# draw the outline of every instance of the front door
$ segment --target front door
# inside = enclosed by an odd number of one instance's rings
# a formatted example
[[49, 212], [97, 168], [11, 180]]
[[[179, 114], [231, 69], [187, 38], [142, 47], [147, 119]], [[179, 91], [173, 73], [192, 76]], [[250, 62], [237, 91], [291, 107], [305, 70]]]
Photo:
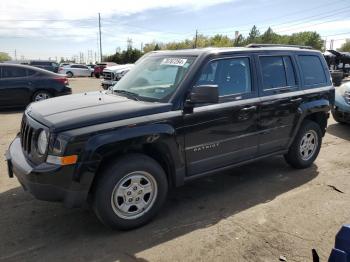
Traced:
[[187, 175], [190, 176], [213, 170], [255, 157], [257, 153], [258, 143], [257, 134], [256, 136], [259, 98], [257, 98], [257, 91], [255, 87], [255, 80], [253, 72], [252, 59], [249, 55], [239, 57], [223, 57], [209, 61], [203, 69], [200, 76], [195, 85], [218, 85], [220, 98], [218, 104], [202, 105], [196, 105], [192, 113], [184, 114], [185, 151], [187, 166]]

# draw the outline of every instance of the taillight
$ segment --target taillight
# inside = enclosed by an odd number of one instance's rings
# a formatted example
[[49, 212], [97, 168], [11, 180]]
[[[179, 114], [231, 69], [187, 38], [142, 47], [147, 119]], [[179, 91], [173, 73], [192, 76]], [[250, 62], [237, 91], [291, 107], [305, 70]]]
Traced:
[[69, 83], [67, 78], [65, 77], [58, 77], [53, 79], [55, 79], [55, 80], [65, 85], [68, 85]]

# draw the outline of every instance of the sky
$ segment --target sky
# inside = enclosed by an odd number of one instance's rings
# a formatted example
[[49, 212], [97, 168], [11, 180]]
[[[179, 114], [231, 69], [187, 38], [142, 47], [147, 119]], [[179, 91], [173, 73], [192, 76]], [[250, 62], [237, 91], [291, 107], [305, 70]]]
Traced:
[[346, 38], [350, 38], [350, 0], [249, 0], [142, 0], [98, 0], [94, 1], [86, 0], [6, 0], [0, 2], [0, 52], [6, 52], [14, 58], [37, 59], [54, 59], [63, 57], [69, 58], [83, 54], [85, 59], [89, 58], [93, 60], [99, 56], [98, 37], [98, 13], [101, 13], [102, 39], [102, 54], [106, 55], [114, 53], [118, 47], [122, 50], [126, 48], [128, 38], [132, 39], [133, 47], [138, 48], [147, 43], [154, 41], [159, 42], [178, 41], [195, 36], [196, 28], [200, 34], [208, 35], [225, 34], [233, 38], [236, 30], [246, 36], [253, 25], [257, 26], [260, 32], [264, 32], [270, 25], [276, 33], [287, 34], [303, 31], [317, 31], [327, 42], [327, 47], [330, 48], [330, 41], [334, 39], [334, 48], [340, 47]]

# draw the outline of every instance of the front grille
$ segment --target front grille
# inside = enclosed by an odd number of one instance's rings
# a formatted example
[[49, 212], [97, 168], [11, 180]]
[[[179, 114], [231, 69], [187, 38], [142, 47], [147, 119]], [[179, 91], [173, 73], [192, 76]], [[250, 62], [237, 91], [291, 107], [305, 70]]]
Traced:
[[42, 130], [46, 129], [46, 127], [32, 119], [26, 114], [24, 114], [22, 120], [20, 132], [20, 137], [21, 145], [23, 152], [27, 159], [31, 161], [33, 163], [37, 164], [41, 163], [45, 161], [46, 156], [42, 155], [40, 155], [37, 151], [37, 146], [36, 148], [37, 141], [39, 134]]
[[110, 72], [103, 72], [104, 79], [107, 80], [113, 80], [114, 78], [114, 73]]
[[27, 118], [24, 116], [22, 120], [20, 136], [22, 148], [25, 153], [30, 154], [32, 150], [32, 146], [34, 145], [36, 141], [34, 141], [35, 133], [36, 133], [33, 127], [31, 127], [27, 121]]

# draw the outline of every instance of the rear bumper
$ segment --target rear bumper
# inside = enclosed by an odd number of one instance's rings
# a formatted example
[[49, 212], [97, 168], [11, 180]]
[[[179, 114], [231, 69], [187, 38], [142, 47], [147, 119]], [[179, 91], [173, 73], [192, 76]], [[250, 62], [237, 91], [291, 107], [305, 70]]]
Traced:
[[11, 144], [5, 155], [8, 165], [8, 169], [9, 177], [16, 176], [23, 188], [31, 193], [36, 198], [40, 200], [51, 201], [56, 201], [63, 202], [66, 207], [79, 207], [84, 204], [88, 194], [88, 190], [81, 189], [81, 184], [74, 181], [73, 176], [75, 170], [75, 166], [61, 166], [43, 163], [36, 166], [29, 162], [23, 153], [20, 142], [20, 138], [17, 137]]
[[58, 92], [56, 92], [56, 96], [61, 96], [68, 95], [72, 94], [72, 89], [70, 87], [66, 86], [64, 86], [66, 87], [62, 90]]

